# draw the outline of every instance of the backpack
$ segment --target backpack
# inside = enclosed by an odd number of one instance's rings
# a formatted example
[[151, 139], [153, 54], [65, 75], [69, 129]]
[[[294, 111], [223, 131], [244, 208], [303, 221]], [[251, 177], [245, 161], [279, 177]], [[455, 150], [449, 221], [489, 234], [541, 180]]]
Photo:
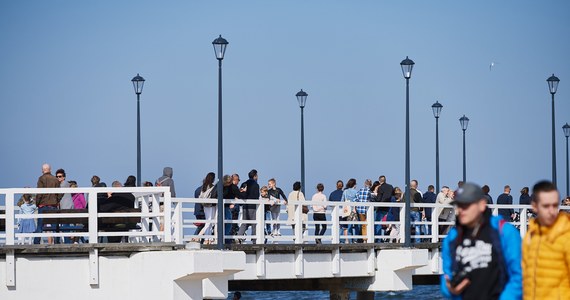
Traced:
[[[199, 194], [198, 198], [205, 199], [211, 198], [210, 196], [214, 187], [215, 186], [212, 186], [205, 191], [201, 191], [200, 196]], [[203, 203], [202, 205], [205, 207], [209, 207], [213, 206], [213, 203]]]

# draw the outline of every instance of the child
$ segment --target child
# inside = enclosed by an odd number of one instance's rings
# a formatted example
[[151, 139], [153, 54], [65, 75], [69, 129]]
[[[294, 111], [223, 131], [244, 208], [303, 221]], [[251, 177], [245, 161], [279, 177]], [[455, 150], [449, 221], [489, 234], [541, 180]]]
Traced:
[[[34, 219], [25, 218], [19, 218], [18, 223], [18, 233], [34, 233], [36, 230], [36, 224]], [[21, 213], [26, 215], [30, 215], [34, 214], [37, 208], [32, 199], [31, 195], [26, 194], [22, 197], [24, 201], [20, 206]], [[32, 239], [31, 237], [29, 243], [31, 244]], [[26, 240], [24, 237], [24, 244]]]

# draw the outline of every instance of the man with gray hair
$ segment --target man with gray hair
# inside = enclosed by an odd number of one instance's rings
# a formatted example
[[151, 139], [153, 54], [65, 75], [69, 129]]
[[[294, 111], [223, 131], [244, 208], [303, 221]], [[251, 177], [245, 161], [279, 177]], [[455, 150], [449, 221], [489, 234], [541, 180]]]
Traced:
[[[38, 207], [38, 213], [41, 214], [48, 210], [58, 209], [60, 200], [62, 196], [61, 194], [50, 193], [52, 194], [37, 194], [36, 199], [36, 204]], [[42, 165], [42, 175], [38, 179], [37, 188], [60, 188], [60, 183], [56, 177], [51, 174], [51, 166], [47, 163]], [[38, 218], [37, 222], [36, 233], [41, 233], [43, 230], [43, 218]], [[34, 244], [39, 244], [41, 239], [42, 238], [36, 237], [34, 240]], [[48, 243], [51, 244], [53, 243], [53, 238], [48, 236]]]

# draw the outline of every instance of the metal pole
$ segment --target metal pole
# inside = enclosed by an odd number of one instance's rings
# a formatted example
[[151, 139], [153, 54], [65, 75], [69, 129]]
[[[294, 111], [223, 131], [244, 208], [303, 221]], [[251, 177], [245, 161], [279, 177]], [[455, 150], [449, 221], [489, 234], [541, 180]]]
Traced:
[[140, 93], [137, 93], [137, 186], [141, 186], [141, 148], [140, 117]]
[[218, 103], [218, 168], [217, 201], [217, 213], [218, 217], [217, 222], [217, 249], [223, 249], [224, 233], [224, 226], [223, 222], [224, 218], [223, 211], [224, 213], [223, 200], [223, 184], [222, 180], [223, 176], [223, 163], [222, 130], [222, 61], [223, 60], [219, 59], [219, 70]]
[[567, 196], [570, 196], [569, 179], [569, 152], [568, 141], [568, 137], [566, 137], [566, 184]]
[[570, 177], [568, 174], [568, 137], [566, 137], [566, 196], [570, 196], [570, 188], [568, 188], [570, 180], [567, 178]]
[[305, 167], [304, 146], [304, 107], [301, 107], [301, 188], [304, 195], [305, 195]]
[[439, 176], [439, 142], [438, 123], [439, 117], [436, 117], [436, 194], [440, 191]]
[[467, 130], [463, 130], [463, 181], [465, 184], [466, 180], [466, 148], [465, 135], [465, 131]]
[[410, 189], [409, 185], [410, 181], [410, 146], [409, 123], [409, 78], [406, 78], [406, 141], [405, 174], [405, 217], [404, 215], [405, 223], [405, 231], [404, 246], [408, 247], [411, 246], [411, 242], [410, 203]]
[[555, 138], [555, 110], [554, 99], [554, 95], [555, 94], [551, 93], [552, 97], [552, 181], [555, 186], [557, 186], [557, 180], [556, 163], [556, 159]]

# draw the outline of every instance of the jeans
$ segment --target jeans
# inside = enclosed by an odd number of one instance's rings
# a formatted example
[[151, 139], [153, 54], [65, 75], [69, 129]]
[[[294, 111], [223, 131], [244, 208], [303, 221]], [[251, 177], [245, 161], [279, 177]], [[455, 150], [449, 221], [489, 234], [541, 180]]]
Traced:
[[266, 210], [264, 214], [265, 214], [265, 219], [266, 223], [265, 228], [265, 234], [267, 235], [271, 234], [271, 224], [267, 223], [267, 221], [272, 219], [272, 215], [270, 211], [268, 210]]
[[[375, 222], [378, 222], [382, 220], [384, 216], [388, 214], [388, 211], [384, 211], [380, 210], [377, 209], [375, 212]], [[374, 225], [374, 232], [375, 236], [384, 235], [385, 233], [385, 231], [382, 227], [382, 225]], [[378, 243], [380, 242], [380, 238], [375, 238], [375, 242]]]
[[[37, 221], [37, 225], [35, 233], [42, 233], [43, 231], [43, 218], [38, 218]], [[43, 206], [38, 209], [38, 213], [41, 214], [48, 210], [58, 209], [56, 208], [58, 207], [50, 206]], [[35, 237], [33, 242], [35, 243], [33, 244], [40, 244], [41, 237]]]
[[[224, 225], [224, 235], [226, 236], [225, 239], [225, 244], [229, 244], [232, 243], [233, 239], [226, 237], [230, 235], [231, 235], [232, 223], [227, 223], [227, 221]], [[232, 220], [232, 214], [230, 208], [227, 206], [225, 206], [224, 209], [224, 220]]]
[[[421, 220], [421, 213], [418, 211], [410, 211], [410, 221], [413, 222], [420, 222]], [[412, 225], [413, 228], [415, 228], [415, 235], [420, 235], [421, 233], [421, 225]], [[420, 237], [417, 237], [413, 239], [416, 243], [420, 243], [421, 241]]]
[[[280, 209], [280, 205], [275, 205], [277, 206], [272, 207], [270, 211], [271, 213], [271, 219], [276, 222], [279, 221]], [[275, 224], [273, 224], [273, 229], [271, 232], [271, 233], [280, 234], [280, 225], [282, 224], [277, 223]]]
[[[423, 233], [427, 235], [431, 235], [432, 233], [432, 226], [430, 225], [424, 225]], [[426, 214], [426, 221], [430, 222], [431, 224], [431, 216], [428, 217]], [[429, 237], [427, 238], [431, 240]]]

